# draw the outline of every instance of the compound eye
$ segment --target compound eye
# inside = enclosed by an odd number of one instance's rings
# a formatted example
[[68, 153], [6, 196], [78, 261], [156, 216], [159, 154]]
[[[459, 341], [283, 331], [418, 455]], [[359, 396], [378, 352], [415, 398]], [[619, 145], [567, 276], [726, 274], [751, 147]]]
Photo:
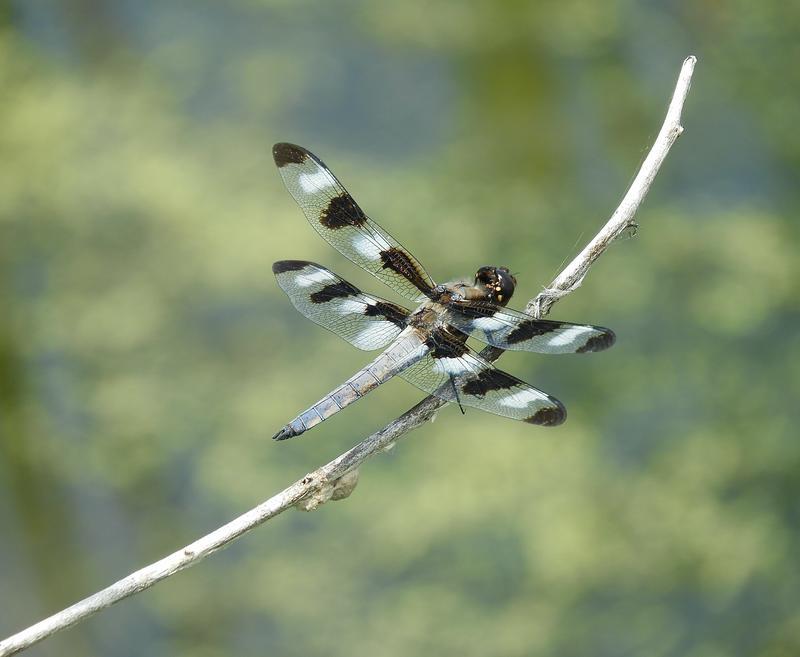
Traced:
[[497, 301], [504, 304], [508, 302], [513, 294], [515, 287], [515, 281], [513, 276], [507, 270], [504, 272], [498, 271], [499, 275], [498, 278], [497, 293]]

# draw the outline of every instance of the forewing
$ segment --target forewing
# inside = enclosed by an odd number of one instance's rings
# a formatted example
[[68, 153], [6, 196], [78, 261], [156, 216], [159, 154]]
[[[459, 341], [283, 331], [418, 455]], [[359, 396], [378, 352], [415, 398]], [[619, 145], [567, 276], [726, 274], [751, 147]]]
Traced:
[[393, 238], [372, 220], [368, 218], [341, 184], [324, 164], [315, 156], [304, 148], [289, 143], [278, 143], [273, 148], [273, 156], [285, 185], [312, 225], [320, 235], [346, 257], [409, 299], [417, 301], [423, 300], [434, 285], [432, 280], [417, 260]]
[[463, 300], [449, 303], [446, 321], [461, 331], [494, 346], [508, 350], [518, 350], [552, 354], [593, 352], [605, 350], [615, 343], [615, 335], [612, 330], [602, 327], [539, 319], [527, 314], [498, 306], [488, 302]]
[[425, 391], [447, 401], [458, 403], [502, 416], [544, 426], [554, 426], [562, 423], [566, 418], [566, 409], [557, 399], [496, 368], [465, 345], [461, 337], [443, 330], [435, 330], [427, 342], [430, 351], [422, 360], [399, 374], [402, 378]]
[[280, 286], [298, 311], [316, 323], [338, 335], [359, 349], [368, 350], [380, 349], [392, 342], [406, 326], [407, 309], [382, 299], [362, 293], [359, 289], [322, 266], [306, 261], [286, 260], [273, 263], [273, 271]]

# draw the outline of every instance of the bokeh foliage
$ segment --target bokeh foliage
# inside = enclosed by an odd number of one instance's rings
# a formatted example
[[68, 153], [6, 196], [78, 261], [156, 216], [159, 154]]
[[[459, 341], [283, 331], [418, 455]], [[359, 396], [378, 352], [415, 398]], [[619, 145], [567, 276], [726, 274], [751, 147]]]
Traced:
[[0, 157], [0, 634], [7, 635], [217, 526], [337, 454], [411, 405], [421, 395], [401, 382], [391, 383], [302, 439], [277, 445], [267, 439], [280, 425], [365, 363], [368, 358], [297, 315], [271, 279], [270, 263], [281, 258], [315, 259], [366, 288], [387, 293], [319, 240], [282, 188], [268, 152], [273, 141], [292, 140], [311, 148], [332, 166], [367, 210], [416, 254], [438, 281], [471, 273], [479, 264], [506, 264], [519, 274], [518, 307], [548, 281], [611, 212], [659, 125], [680, 63], [690, 51], [701, 58], [679, 141], [639, 216], [641, 231], [605, 254], [579, 291], [557, 305], [553, 317], [612, 326], [619, 342], [610, 352], [581, 358], [505, 354], [502, 366], [562, 398], [571, 414], [563, 428], [543, 431], [478, 413], [447, 410], [392, 453], [368, 463], [353, 498], [310, 515], [287, 513], [205, 564], [34, 648], [30, 655], [635, 655], [795, 655], [800, 649], [800, 495], [798, 285], [798, 52], [796, 3], [766, 2], [432, 2], [123, 2], [119, 0], [16, 1], [0, 13]]

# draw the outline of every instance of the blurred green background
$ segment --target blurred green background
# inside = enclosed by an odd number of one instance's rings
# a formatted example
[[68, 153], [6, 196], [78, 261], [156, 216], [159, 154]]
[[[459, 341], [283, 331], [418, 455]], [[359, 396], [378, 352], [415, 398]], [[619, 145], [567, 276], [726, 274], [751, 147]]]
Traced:
[[271, 143], [287, 139], [308, 147], [329, 164], [366, 210], [412, 250], [438, 281], [471, 274], [483, 264], [507, 265], [518, 274], [517, 308], [523, 306], [599, 228], [619, 200], [660, 126], [682, 59], [692, 52], [700, 57], [679, 140], [640, 213], [638, 236], [618, 242], [596, 265], [580, 290], [554, 307], [552, 318], [608, 325], [619, 335], [612, 351], [588, 356], [503, 355], [500, 366], [561, 398], [571, 412], [567, 424], [551, 431], [450, 407], [393, 451], [366, 464], [354, 496], [312, 514], [288, 512], [212, 559], [33, 648], [31, 656], [404, 655], [784, 656], [800, 653], [800, 382], [798, 215], [800, 4], [736, 1], [376, 2], [15, 0], [0, 8], [0, 300], [0, 636], [8, 635], [208, 532], [341, 452], [415, 403], [423, 395], [402, 381], [392, 382], [303, 438], [278, 445], [268, 439], [281, 425], [361, 367], [370, 358], [298, 315], [272, 279], [270, 264], [284, 258], [315, 259], [368, 290], [395, 298], [318, 238], [283, 188], [270, 156]]

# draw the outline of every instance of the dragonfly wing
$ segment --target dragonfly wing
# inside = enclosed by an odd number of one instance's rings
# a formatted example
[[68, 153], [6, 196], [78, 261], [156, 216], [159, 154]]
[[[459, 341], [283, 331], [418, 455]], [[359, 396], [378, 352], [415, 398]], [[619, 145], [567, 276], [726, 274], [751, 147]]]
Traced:
[[427, 342], [429, 349], [426, 357], [399, 374], [406, 380], [428, 393], [450, 402], [454, 402], [506, 417], [544, 426], [554, 426], [562, 423], [566, 418], [566, 410], [560, 401], [513, 376], [496, 368], [464, 344], [463, 337], [444, 329], [435, 329]]
[[604, 327], [538, 319], [530, 315], [483, 301], [464, 300], [451, 302], [448, 306], [446, 321], [460, 331], [496, 347], [508, 350], [519, 350], [551, 354], [596, 352], [607, 349], [615, 343], [614, 331]]
[[306, 149], [292, 144], [278, 143], [273, 148], [274, 159], [285, 185], [315, 230], [343, 255], [407, 298], [415, 301], [423, 301], [434, 286], [433, 281], [416, 259], [381, 227], [367, 216], [324, 163]]
[[409, 312], [406, 308], [372, 295], [365, 294], [356, 287], [320, 265], [308, 261], [286, 260], [273, 263], [273, 270], [278, 283], [298, 311], [314, 322], [338, 335], [360, 350], [373, 350], [383, 348], [392, 342], [406, 326], [406, 322]]

